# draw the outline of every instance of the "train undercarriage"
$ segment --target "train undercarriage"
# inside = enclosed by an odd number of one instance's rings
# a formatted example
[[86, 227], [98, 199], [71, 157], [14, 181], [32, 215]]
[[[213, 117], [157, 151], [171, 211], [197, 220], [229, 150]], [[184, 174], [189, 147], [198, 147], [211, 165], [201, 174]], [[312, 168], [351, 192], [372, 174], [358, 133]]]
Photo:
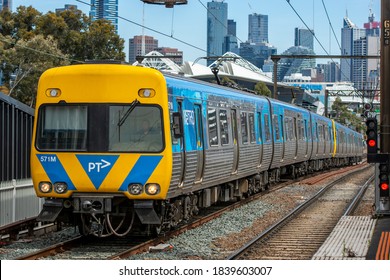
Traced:
[[58, 216], [58, 221], [77, 225], [81, 234], [86, 235], [94, 235], [98, 237], [118, 236], [120, 237], [136, 233], [144, 235], [158, 235], [171, 229], [189, 220], [202, 209], [221, 202], [227, 202], [239, 200], [268, 189], [271, 184], [277, 183], [283, 178], [296, 178], [311, 173], [335, 167], [355, 164], [359, 162], [360, 158], [345, 158], [347, 159], [318, 160], [296, 164], [263, 172], [244, 178], [165, 200], [135, 200], [131, 201], [122, 196], [115, 196], [108, 194], [74, 194], [72, 200], [54, 199], [47, 199], [39, 218], [43, 221], [55, 221]]

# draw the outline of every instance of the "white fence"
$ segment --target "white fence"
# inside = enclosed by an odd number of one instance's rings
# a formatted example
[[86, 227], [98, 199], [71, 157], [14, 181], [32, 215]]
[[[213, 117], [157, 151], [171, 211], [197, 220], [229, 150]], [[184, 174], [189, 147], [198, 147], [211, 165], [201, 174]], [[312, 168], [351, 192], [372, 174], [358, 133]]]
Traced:
[[43, 203], [43, 199], [36, 197], [33, 187], [31, 179], [23, 179], [21, 180], [14, 180], [0, 183], [0, 226], [2, 226], [36, 216], [38, 215], [41, 210]]

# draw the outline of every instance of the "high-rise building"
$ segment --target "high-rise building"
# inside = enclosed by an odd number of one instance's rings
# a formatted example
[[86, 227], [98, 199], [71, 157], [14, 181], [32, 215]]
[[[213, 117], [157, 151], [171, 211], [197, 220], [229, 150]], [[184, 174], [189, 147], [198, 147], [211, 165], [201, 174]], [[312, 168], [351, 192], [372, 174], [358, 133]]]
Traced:
[[263, 69], [263, 68], [265, 61], [269, 60], [271, 56], [277, 54], [277, 48], [268, 43], [262, 42], [264, 43], [258, 43], [256, 44], [247, 42], [245, 43], [241, 43], [240, 46], [239, 51], [239, 55], [243, 58], [247, 60], [259, 68]]
[[228, 19], [228, 35], [236, 36], [236, 32], [237, 26], [236, 22], [234, 20]]
[[177, 48], [163, 47], [158, 47], [153, 50], [160, 52], [158, 53], [160, 53], [165, 56], [173, 56], [170, 58], [168, 58], [178, 65], [182, 65], [183, 63], [183, 51], [178, 50]]
[[238, 54], [238, 43], [236, 35], [236, 26], [237, 26], [235, 21], [229, 19], [228, 22], [228, 32], [227, 36], [225, 36], [223, 45], [223, 49], [222, 53], [231, 52]]
[[[351, 22], [348, 18], [344, 17], [344, 26], [342, 29], [342, 36], [341, 40], [342, 52], [343, 55], [354, 55], [358, 56], [375, 55], [379, 56], [380, 44], [380, 23], [374, 21], [374, 15], [371, 13], [369, 17], [369, 23], [364, 24], [365, 28], [359, 28]], [[341, 81], [351, 81], [354, 83], [354, 87], [360, 90], [375, 88], [378, 81], [373, 81], [370, 77], [372, 77], [371, 73], [378, 72], [379, 66], [379, 59], [365, 59], [358, 58], [354, 59], [341, 59]]]
[[364, 23], [364, 27], [366, 30], [367, 37], [368, 36], [380, 36], [380, 22], [376, 21], [375, 20], [375, 16], [370, 9], [370, 14], [367, 23]]
[[136, 61], [136, 57], [144, 55], [158, 48], [158, 40], [153, 37], [149, 36], [145, 36], [139, 35], [129, 39], [129, 63], [133, 63]]
[[[354, 55], [354, 41], [365, 37], [366, 33], [365, 29], [358, 28], [348, 17], [344, 17], [343, 23], [343, 27], [341, 30], [341, 55]], [[352, 81], [352, 67], [353, 63], [352, 59], [346, 58], [348, 59], [341, 59], [341, 81]]]
[[[221, 56], [223, 53], [223, 47], [225, 38], [228, 34], [227, 19], [228, 4], [223, 2], [225, 0], [213, 0], [212, 2], [208, 2], [207, 5], [207, 56]], [[207, 65], [210, 65], [216, 59], [207, 59]]]
[[312, 50], [314, 50], [314, 31], [312, 30], [307, 29], [295, 28], [295, 37], [294, 46], [301, 46], [306, 47]]
[[115, 31], [118, 32], [118, 0], [91, 0], [91, 7], [90, 16], [91, 16], [93, 20], [101, 19], [105, 19], [110, 21], [113, 25], [115, 27]]
[[253, 13], [255, 14], [250, 14], [248, 20], [248, 41], [251, 43], [268, 43], [268, 15], [264, 15]]
[[77, 5], [66, 4], [65, 3], [64, 8], [59, 8], [55, 9], [56, 13], [60, 13], [66, 11], [68, 11], [81, 12], [81, 11], [77, 9]]
[[4, 9], [9, 9], [7, 10], [12, 11], [12, 0], [0, 0], [0, 11]]
[[325, 71], [325, 82], [333, 82], [333, 83], [341, 81], [340, 80], [340, 66], [338, 62], [329, 61], [326, 66]]

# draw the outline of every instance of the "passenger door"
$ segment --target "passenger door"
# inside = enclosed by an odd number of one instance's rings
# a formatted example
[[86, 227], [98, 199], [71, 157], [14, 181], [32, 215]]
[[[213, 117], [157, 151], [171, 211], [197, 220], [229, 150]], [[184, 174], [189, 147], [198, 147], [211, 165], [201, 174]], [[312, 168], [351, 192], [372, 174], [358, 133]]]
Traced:
[[232, 174], [236, 173], [238, 168], [239, 158], [239, 152], [238, 129], [237, 110], [235, 109], [231, 109], [231, 119], [232, 127], [233, 147], [233, 163]]
[[205, 157], [204, 150], [204, 141], [203, 122], [201, 106], [202, 105], [196, 104], [194, 105], [195, 125], [196, 140], [197, 158], [197, 169], [195, 177], [195, 182], [201, 182], [203, 177], [204, 169], [204, 161]]

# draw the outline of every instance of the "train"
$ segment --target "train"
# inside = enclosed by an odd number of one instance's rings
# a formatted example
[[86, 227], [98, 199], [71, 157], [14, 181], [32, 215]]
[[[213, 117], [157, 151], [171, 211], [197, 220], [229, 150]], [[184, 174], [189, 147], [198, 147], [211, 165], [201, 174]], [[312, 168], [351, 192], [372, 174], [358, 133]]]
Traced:
[[66, 223], [78, 227], [81, 234], [105, 237], [112, 235], [123, 236], [133, 233], [160, 234], [188, 220], [202, 209], [218, 203], [239, 200], [264, 190], [285, 177], [293, 178], [334, 167], [357, 164], [362, 160], [364, 144], [363, 135], [330, 119], [298, 106], [255, 94], [177, 75], [164, 73], [152, 68], [115, 63], [98, 62], [52, 68], [44, 72], [39, 79], [36, 103], [31, 156], [31, 172], [36, 195], [44, 199], [42, 210], [38, 216], [37, 221]]

